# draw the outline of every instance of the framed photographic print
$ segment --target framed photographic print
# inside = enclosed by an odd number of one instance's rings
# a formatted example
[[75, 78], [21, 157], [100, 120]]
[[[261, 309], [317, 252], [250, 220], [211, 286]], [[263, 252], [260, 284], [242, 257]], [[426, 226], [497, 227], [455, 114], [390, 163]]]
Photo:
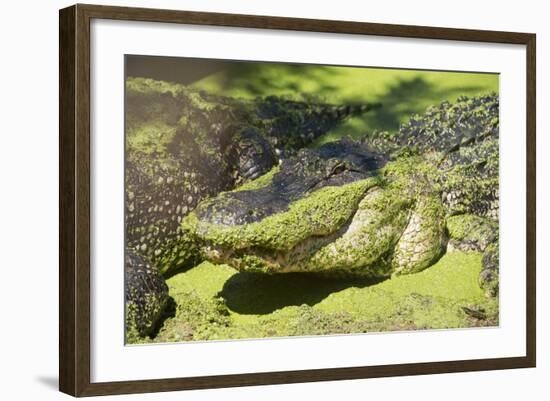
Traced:
[[146, 392], [530, 367], [535, 367], [535, 34], [83, 5], [60, 10], [60, 391], [76, 396]]

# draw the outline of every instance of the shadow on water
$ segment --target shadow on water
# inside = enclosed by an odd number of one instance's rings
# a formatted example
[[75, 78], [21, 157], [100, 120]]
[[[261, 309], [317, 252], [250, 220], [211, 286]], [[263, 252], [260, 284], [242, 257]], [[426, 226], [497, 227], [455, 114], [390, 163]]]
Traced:
[[318, 303], [333, 293], [352, 287], [361, 288], [376, 284], [384, 279], [360, 279], [346, 280], [322, 277], [308, 273], [290, 273], [270, 275], [259, 273], [239, 273], [232, 276], [226, 283], [218, 295], [224, 298], [229, 309], [240, 314], [267, 314], [287, 306], [298, 306], [304, 304], [311, 306]]
[[224, 71], [224, 75], [220, 84], [225, 88], [229, 87], [242, 88], [250, 95], [255, 96], [264, 96], [281, 92], [288, 95], [304, 95], [312, 92], [323, 98], [332, 91], [337, 90], [338, 86], [330, 83], [336, 73], [333, 69], [322, 66], [317, 66], [314, 68], [306, 68], [300, 65], [285, 64], [253, 63], [237, 63], [230, 66]]
[[[433, 99], [446, 99], [456, 94], [457, 88], [441, 88], [429, 82], [421, 77], [417, 76], [409, 79], [400, 79], [389, 87], [388, 91], [383, 95], [377, 98], [377, 101], [381, 103], [383, 107], [374, 110], [365, 117], [369, 119], [370, 125], [375, 127], [379, 130], [396, 130], [403, 121], [403, 115], [408, 117], [414, 114], [424, 112], [427, 105], [433, 102]], [[464, 93], [470, 93], [478, 91], [483, 88], [479, 86], [460, 87]], [[447, 99], [453, 101], [456, 99]]]
[[387, 93], [379, 97], [378, 101], [384, 106], [374, 111], [368, 116], [371, 125], [380, 130], [394, 130], [398, 128], [403, 115], [409, 115], [419, 112], [419, 105], [423, 98], [433, 97], [434, 85], [429, 83], [421, 77], [414, 77], [410, 79], [400, 79], [395, 84], [391, 85]]

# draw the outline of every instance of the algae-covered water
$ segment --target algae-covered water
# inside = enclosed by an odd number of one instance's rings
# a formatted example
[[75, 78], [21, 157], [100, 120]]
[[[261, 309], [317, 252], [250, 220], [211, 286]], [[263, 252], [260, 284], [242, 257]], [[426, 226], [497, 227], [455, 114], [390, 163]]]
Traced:
[[[240, 273], [226, 265], [216, 265], [206, 262], [168, 279], [169, 292], [174, 301], [173, 307], [154, 341], [163, 342], [194, 340], [217, 340], [247, 338], [376, 332], [402, 330], [439, 329], [498, 325], [498, 298], [487, 298], [477, 282], [481, 266], [481, 254], [474, 252], [449, 252], [433, 266], [417, 274], [398, 276], [379, 282], [363, 280], [331, 280], [306, 274], [290, 274], [273, 275]], [[484, 320], [471, 316], [471, 310], [484, 314]]]

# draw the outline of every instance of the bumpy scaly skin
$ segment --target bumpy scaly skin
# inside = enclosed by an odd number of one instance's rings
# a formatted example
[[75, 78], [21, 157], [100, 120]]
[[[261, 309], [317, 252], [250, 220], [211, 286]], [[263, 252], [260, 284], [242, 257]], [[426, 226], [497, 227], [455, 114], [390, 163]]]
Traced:
[[306, 145], [353, 113], [366, 111], [367, 106], [337, 106], [322, 104], [296, 102], [275, 97], [250, 101], [218, 97], [177, 85], [148, 79], [128, 78], [126, 85], [126, 230], [127, 244], [156, 265], [164, 275], [170, 275], [179, 268], [193, 265], [197, 262], [198, 254], [195, 246], [180, 228], [181, 220], [204, 198], [211, 197], [264, 174], [279, 162], [277, 154], [292, 154], [294, 149]]
[[450, 216], [447, 220], [447, 226], [450, 238], [449, 245], [449, 249], [457, 249], [463, 251], [476, 251], [483, 252], [487, 247], [498, 239], [498, 223], [491, 219], [468, 214]]
[[482, 262], [483, 269], [482, 270], [479, 277], [479, 285], [485, 290], [487, 297], [493, 297], [498, 295], [499, 289], [499, 257], [498, 240], [497, 240], [486, 247], [483, 255]]
[[376, 133], [367, 140], [374, 149], [386, 154], [390, 153], [397, 154], [405, 150], [427, 155], [434, 153], [439, 175], [437, 179], [445, 206], [449, 214], [464, 214], [469, 213], [498, 220], [498, 183], [499, 161], [498, 157], [499, 127], [499, 101], [496, 95], [471, 98], [460, 97], [456, 103], [445, 102], [437, 106], [429, 108], [426, 113], [420, 116], [414, 116], [395, 133], [381, 132]]
[[134, 336], [143, 337], [151, 334], [154, 329], [166, 306], [169, 298], [167, 286], [157, 269], [149, 264], [140, 256], [131, 250], [127, 249], [125, 257], [125, 290], [126, 312], [126, 332], [128, 337]]
[[[222, 194], [202, 204], [181, 223], [197, 240], [206, 258], [231, 264], [239, 269], [273, 273], [290, 271], [339, 272], [378, 277], [417, 272], [433, 264], [446, 249], [449, 234], [454, 248], [484, 251], [496, 240], [498, 226], [494, 219], [498, 214], [498, 99], [494, 96], [460, 100], [455, 104], [446, 103], [431, 109], [423, 116], [415, 117], [394, 135], [378, 134], [361, 144], [346, 140], [326, 145], [316, 151], [305, 150], [283, 162], [279, 170], [273, 173], [259, 185]], [[458, 218], [466, 221], [461, 232]], [[451, 216], [449, 221], [450, 231], [446, 229], [446, 216]], [[492, 268], [492, 278], [499, 274]], [[468, 220], [465, 214], [475, 215]]]

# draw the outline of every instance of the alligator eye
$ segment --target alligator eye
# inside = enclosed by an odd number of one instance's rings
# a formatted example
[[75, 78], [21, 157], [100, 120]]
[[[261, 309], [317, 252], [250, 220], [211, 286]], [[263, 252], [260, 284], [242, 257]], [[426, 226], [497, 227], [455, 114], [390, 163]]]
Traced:
[[276, 158], [274, 152], [269, 143], [256, 129], [251, 128], [247, 128], [238, 134], [235, 141], [234, 148], [237, 155], [237, 174], [244, 179], [254, 179], [270, 170], [276, 163]]

